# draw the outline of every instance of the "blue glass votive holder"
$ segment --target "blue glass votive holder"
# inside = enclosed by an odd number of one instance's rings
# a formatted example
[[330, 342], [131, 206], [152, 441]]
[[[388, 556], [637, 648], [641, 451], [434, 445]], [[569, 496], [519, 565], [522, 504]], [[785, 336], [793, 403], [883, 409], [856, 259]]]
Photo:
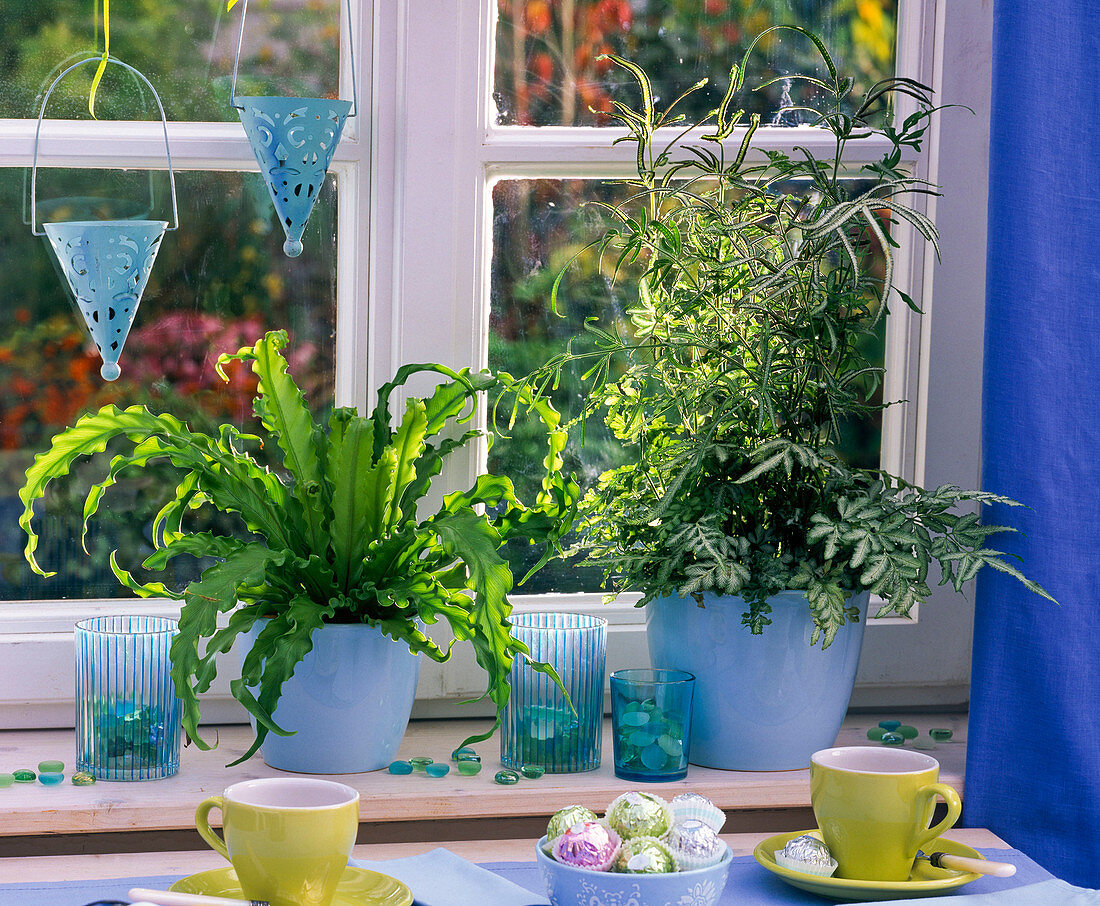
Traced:
[[507, 768], [540, 767], [550, 773], [580, 772], [597, 769], [601, 760], [607, 620], [580, 614], [542, 612], [513, 615], [512, 636], [527, 645], [532, 660], [551, 664], [568, 692], [568, 699], [550, 676], [532, 669], [520, 656], [514, 660], [510, 677], [510, 696], [502, 717], [501, 738], [501, 760]]
[[683, 779], [687, 773], [688, 765], [694, 677], [691, 673], [672, 669], [638, 669], [615, 670], [610, 677], [611, 704], [615, 773], [619, 778], [643, 782], [663, 782]]
[[76, 771], [88, 772], [98, 780], [147, 780], [174, 776], [179, 770], [182, 733], [181, 708], [170, 673], [169, 648], [178, 630], [177, 621], [163, 617], [141, 616], [103, 616], [82, 621], [76, 624]]

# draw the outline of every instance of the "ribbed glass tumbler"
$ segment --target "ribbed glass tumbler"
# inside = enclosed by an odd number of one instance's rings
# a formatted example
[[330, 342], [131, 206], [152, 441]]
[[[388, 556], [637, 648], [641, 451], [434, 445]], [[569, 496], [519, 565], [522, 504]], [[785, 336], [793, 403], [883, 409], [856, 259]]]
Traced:
[[501, 760], [508, 768], [537, 767], [556, 773], [588, 771], [599, 767], [601, 758], [607, 621], [601, 618], [565, 613], [531, 613], [513, 616], [512, 635], [527, 645], [532, 659], [550, 664], [560, 676], [569, 696], [564, 696], [552, 678], [533, 669], [519, 658], [514, 661], [510, 677], [510, 697], [503, 716], [501, 735]]
[[107, 616], [83, 620], [76, 625], [76, 770], [92, 773], [99, 780], [148, 780], [172, 776], [179, 771], [181, 740], [181, 708], [170, 674], [169, 647], [179, 628], [175, 619], [146, 616]]

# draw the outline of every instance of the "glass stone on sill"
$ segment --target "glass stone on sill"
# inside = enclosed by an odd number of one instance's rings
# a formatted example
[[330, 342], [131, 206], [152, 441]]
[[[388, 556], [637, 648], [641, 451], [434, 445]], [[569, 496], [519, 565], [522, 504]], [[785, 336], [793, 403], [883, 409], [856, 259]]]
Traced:
[[897, 728], [896, 732], [903, 736], [905, 739], [910, 740], [914, 739], [919, 735], [919, 731], [915, 727], [907, 725], [902, 725]]
[[457, 762], [457, 769], [460, 774], [466, 776], [474, 776], [480, 773], [482, 766], [480, 760], [465, 759]]
[[35, 772], [28, 769], [16, 770], [13, 774], [14, 780], [17, 783], [33, 783], [36, 778]]
[[464, 746], [454, 750], [451, 754], [451, 761], [458, 762], [465, 760], [472, 759], [480, 761], [480, 757], [472, 747]]
[[64, 780], [64, 774], [59, 772], [43, 772], [38, 775], [38, 779], [41, 784], [48, 786], [56, 786], [61, 784]]
[[413, 771], [413, 766], [409, 761], [397, 760], [388, 765], [388, 773], [395, 775], [410, 775]]
[[953, 732], [951, 729], [943, 728], [933, 728], [929, 730], [929, 736], [937, 742], [945, 742], [950, 740], [953, 736]]
[[60, 773], [64, 771], [64, 762], [57, 760], [45, 760], [38, 763], [38, 771], [41, 773]]
[[89, 772], [76, 772], [71, 777], [71, 784], [79, 786], [88, 786], [96, 783], [96, 778]]
[[494, 777], [494, 782], [503, 785], [513, 785], [519, 782], [519, 776], [516, 772], [506, 769], [497, 772]]
[[6, 788], [12, 786], [15, 782], [15, 778], [13, 774], [9, 773], [0, 773], [0, 789]]
[[410, 763], [414, 772], [424, 772], [427, 767], [428, 766], [434, 763], [434, 759], [427, 756], [415, 756], [409, 759], [409, 763]]
[[428, 776], [435, 778], [441, 778], [447, 775], [450, 770], [450, 766], [445, 763], [433, 763], [425, 766], [424, 771]]
[[878, 726], [888, 732], [896, 731], [901, 725], [900, 720], [890, 720], [883, 720], [878, 723]]
[[887, 732], [882, 737], [881, 742], [883, 745], [892, 746], [903, 746], [906, 738], [899, 733], [893, 732]]
[[936, 741], [929, 738], [919, 737], [912, 742], [915, 749], [928, 751], [936, 748]]
[[520, 772], [525, 778], [534, 780], [543, 777], [545, 773], [545, 769], [543, 767], [536, 765], [524, 765], [520, 768]]
[[881, 726], [876, 726], [869, 729], [866, 734], [868, 739], [874, 741], [881, 741], [886, 731]]

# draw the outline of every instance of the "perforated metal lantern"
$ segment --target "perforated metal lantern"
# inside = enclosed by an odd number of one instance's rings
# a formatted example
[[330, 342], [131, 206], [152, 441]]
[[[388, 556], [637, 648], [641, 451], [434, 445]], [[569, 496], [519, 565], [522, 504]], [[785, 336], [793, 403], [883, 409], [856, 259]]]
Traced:
[[[283, 250], [290, 258], [300, 255], [303, 249], [301, 238], [325, 179], [347, 118], [356, 115], [357, 101], [354, 74], [352, 80], [353, 101], [321, 98], [299, 98], [276, 96], [236, 96], [236, 83], [248, 3], [244, 0], [231, 89], [231, 104], [237, 109], [286, 237]], [[354, 73], [354, 48], [350, 25], [348, 29], [352, 69]], [[348, 0], [348, 22], [352, 18]]]
[[98, 61], [100, 57], [90, 57], [71, 66], [56, 78], [45, 95], [37, 123], [31, 181], [31, 223], [33, 235], [45, 235], [102, 359], [101, 374], [105, 380], [116, 380], [122, 372], [118, 363], [165, 232], [179, 227], [174, 176], [163, 107], [153, 86], [139, 71], [115, 58], [107, 59], [141, 77], [156, 99], [163, 127], [172, 197], [172, 226], [161, 220], [132, 219], [43, 222], [41, 232], [37, 228], [37, 175], [39, 140], [47, 103], [55, 87], [68, 73], [81, 66]]

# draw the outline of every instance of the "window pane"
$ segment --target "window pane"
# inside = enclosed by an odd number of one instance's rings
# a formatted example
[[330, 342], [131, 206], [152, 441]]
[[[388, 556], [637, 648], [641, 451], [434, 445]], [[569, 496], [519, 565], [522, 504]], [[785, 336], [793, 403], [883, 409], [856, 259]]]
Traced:
[[[148, 526], [174, 473], [159, 467], [109, 493], [88, 546], [94, 556], [84, 557], [79, 542], [81, 508], [89, 472], [51, 487], [45, 506], [39, 505], [39, 563], [59, 575], [43, 580], [29, 570], [22, 556], [24, 536], [16, 521], [22, 508], [16, 495], [35, 453], [47, 448], [53, 435], [83, 413], [107, 403], [148, 405], [154, 411], [170, 411], [200, 431], [226, 419], [252, 429], [251, 403], [254, 381], [238, 366], [231, 366], [228, 386], [213, 371], [217, 355], [254, 342], [268, 329], [285, 328], [291, 336], [290, 365], [315, 410], [331, 405], [334, 385], [335, 256], [336, 187], [328, 179], [304, 235], [305, 254], [290, 260], [282, 252], [284, 237], [259, 174], [196, 172], [177, 173], [181, 229], [166, 234], [120, 361], [122, 378], [108, 385], [99, 378], [99, 359], [43, 239], [34, 237], [17, 216], [25, 186], [23, 169], [1, 169], [0, 178], [0, 278], [0, 402], [0, 599], [123, 596], [108, 567], [107, 554], [117, 547], [122, 565], [138, 564], [148, 550]], [[102, 183], [113, 171], [40, 171], [40, 196], [57, 220], [111, 214], [111, 202], [90, 199], [89, 174]], [[131, 216], [148, 201], [146, 176], [131, 177], [126, 202], [114, 205], [116, 215]], [[163, 217], [164, 174], [157, 173], [154, 217]], [[182, 558], [176, 581], [186, 581], [195, 571]], [[74, 193], [69, 199], [55, 200], [65, 186]]]
[[[631, 324], [625, 312], [638, 301], [636, 285], [627, 269], [613, 282], [614, 256], [610, 254], [601, 262], [594, 249], [583, 250], [607, 225], [591, 202], [619, 203], [627, 197], [628, 188], [602, 180], [502, 180], [493, 188], [494, 232], [489, 349], [489, 366], [518, 376], [530, 373], [573, 342], [574, 352], [585, 347], [585, 319], [598, 317], [601, 327], [630, 336]], [[493, 444], [489, 458], [489, 471], [511, 477], [522, 500], [534, 499], [541, 476], [544, 439], [537, 427], [519, 424]], [[573, 423], [565, 458], [566, 470], [576, 473], [583, 489], [592, 485], [601, 473], [622, 463], [627, 454], [596, 415], [585, 424]], [[853, 465], [877, 469], [880, 460], [881, 412], [842, 424], [840, 453]], [[602, 576], [593, 568], [559, 561], [546, 566], [521, 593], [600, 591]], [[553, 399], [565, 423], [580, 416], [586, 399], [580, 378], [586, 367], [577, 365], [564, 373]], [[867, 339], [863, 353], [873, 365], [881, 367], [884, 361], [885, 318], [881, 318], [876, 335]], [[519, 576], [535, 561], [535, 551], [525, 547], [508, 553]], [[554, 280], [568, 264], [557, 294], [557, 314], [551, 308], [550, 296]], [[871, 267], [881, 279], [884, 264], [879, 254]], [[853, 194], [861, 190], [853, 183]]]
[[[115, 4], [110, 20], [110, 47], [112, 55], [143, 72], [160, 94], [169, 120], [237, 121], [237, 113], [229, 104], [230, 82], [243, 3], [227, 14], [225, 0], [190, 0], [184, 3]], [[339, 2], [335, 0], [254, 0], [249, 5], [237, 93], [335, 97], [338, 88]], [[64, 3], [59, 0], [0, 0], [0, 45], [4, 50], [4, 68], [0, 86], [0, 118], [36, 118], [46, 88], [79, 54], [103, 52], [102, 22], [92, 15], [100, 3]], [[144, 86], [121, 67], [107, 66], [95, 103], [99, 119], [131, 119], [156, 117], [156, 106]], [[60, 83], [50, 99], [47, 117], [87, 118], [88, 93], [97, 65], [85, 64]]]
[[[598, 56], [613, 52], [639, 63], [652, 79], [659, 104], [667, 105], [702, 77], [710, 77], [712, 83], [677, 108], [693, 119], [716, 107], [727, 88], [730, 65], [740, 61], [751, 41], [768, 27], [781, 24], [802, 25], [823, 38], [843, 74], [856, 77], [855, 96], [879, 79], [893, 74], [897, 0], [654, 0], [498, 0], [494, 96], [500, 125], [607, 125], [612, 101], [637, 104], [631, 77]], [[789, 73], [825, 72], [809, 41], [791, 31], [764, 39], [749, 62], [748, 88]], [[760, 92], [745, 92], [739, 102], [749, 113], [760, 112], [766, 123], [784, 103], [798, 102], [803, 85], [781, 82]]]

